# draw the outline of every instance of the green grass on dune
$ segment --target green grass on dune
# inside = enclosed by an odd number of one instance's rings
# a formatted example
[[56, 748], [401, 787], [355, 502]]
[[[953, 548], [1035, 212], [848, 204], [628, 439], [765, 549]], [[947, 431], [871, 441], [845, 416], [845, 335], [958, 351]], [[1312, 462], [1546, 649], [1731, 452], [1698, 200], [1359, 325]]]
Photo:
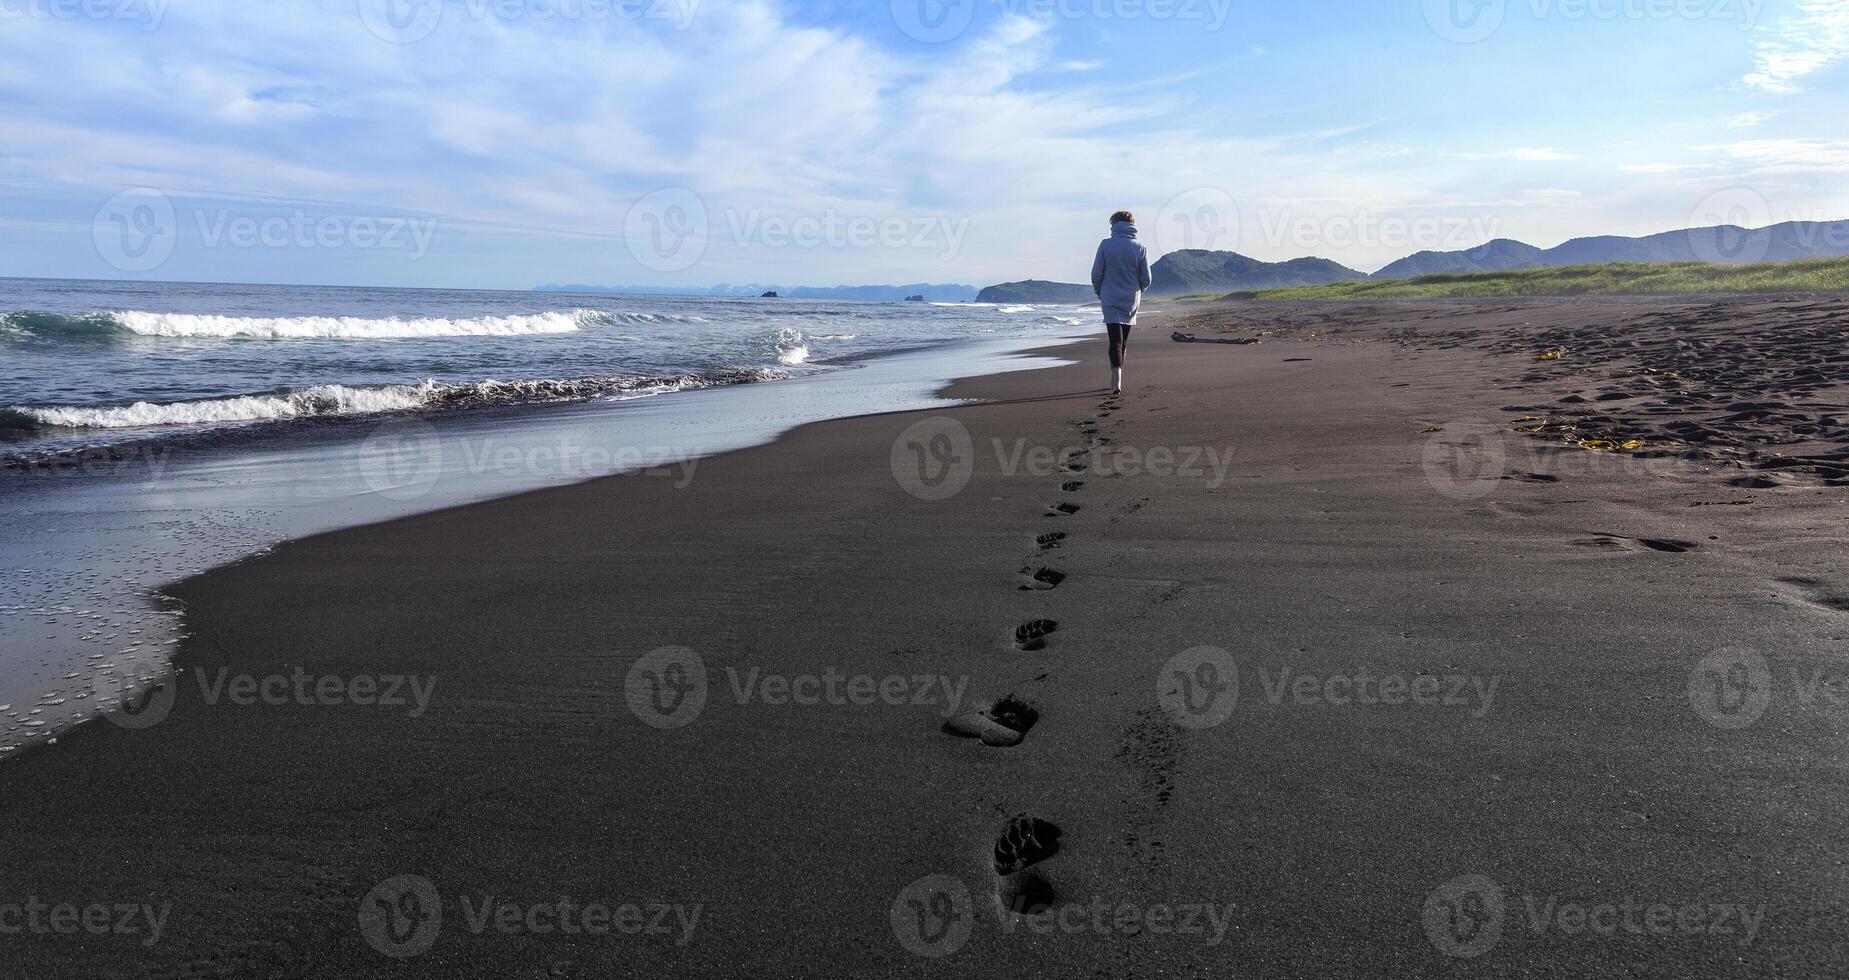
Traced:
[[1359, 281], [1225, 294], [1221, 299], [1294, 300], [1337, 300], [1474, 297], [1834, 292], [1849, 292], [1849, 257], [1733, 266], [1693, 262], [1665, 263], [1617, 263], [1465, 274], [1438, 274], [1398, 280]]

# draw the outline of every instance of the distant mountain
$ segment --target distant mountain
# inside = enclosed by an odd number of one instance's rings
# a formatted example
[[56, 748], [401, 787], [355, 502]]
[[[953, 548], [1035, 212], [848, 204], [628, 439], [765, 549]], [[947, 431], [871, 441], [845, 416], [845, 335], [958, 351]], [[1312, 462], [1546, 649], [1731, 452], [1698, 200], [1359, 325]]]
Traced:
[[1276, 263], [1263, 262], [1234, 252], [1193, 249], [1182, 249], [1163, 256], [1151, 266], [1152, 284], [1148, 292], [1151, 297], [1203, 294], [1290, 287], [1366, 279], [1365, 274], [1326, 259], [1307, 257]]
[[969, 302], [975, 298], [978, 288], [970, 284], [915, 284], [817, 287], [800, 286], [788, 287], [772, 284], [721, 284], [703, 287], [651, 286], [601, 286], [577, 284], [545, 284], [534, 287], [534, 291], [571, 293], [758, 297], [773, 292], [784, 298], [884, 301], [901, 301], [915, 295], [937, 302]]
[[1373, 274], [1371, 279], [1393, 279], [1436, 274], [1459, 274], [1527, 268], [1542, 265], [1545, 252], [1540, 248], [1510, 239], [1498, 239], [1468, 250], [1448, 252], [1423, 251], [1391, 263]]
[[1097, 302], [1097, 298], [1090, 284], [1061, 283], [1041, 280], [1027, 280], [984, 287], [976, 296], [976, 302], [993, 303], [1064, 304], [1089, 304]]
[[1527, 268], [1601, 264], [1618, 261], [1652, 263], [1699, 261], [1726, 263], [1779, 262], [1849, 256], [1849, 221], [1825, 222], [1793, 222], [1752, 229], [1729, 225], [1679, 230], [1640, 237], [1600, 236], [1577, 238], [1545, 250], [1503, 238], [1469, 250], [1450, 252], [1422, 252], [1386, 266], [1370, 277], [1376, 279], [1392, 279], [1438, 273], [1468, 273]]

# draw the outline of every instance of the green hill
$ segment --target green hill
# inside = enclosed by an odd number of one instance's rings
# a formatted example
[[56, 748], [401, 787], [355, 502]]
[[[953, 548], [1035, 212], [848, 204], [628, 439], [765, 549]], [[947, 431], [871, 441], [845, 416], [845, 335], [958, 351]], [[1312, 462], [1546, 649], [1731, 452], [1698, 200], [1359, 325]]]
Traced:
[[1041, 280], [1027, 280], [998, 284], [983, 288], [976, 297], [976, 302], [989, 303], [1033, 304], [1094, 304], [1097, 300], [1090, 283], [1082, 284], [1061, 283]]
[[1698, 294], [1721, 293], [1849, 292], [1849, 258], [1745, 265], [1719, 265], [1697, 262], [1657, 263], [1626, 262], [1480, 273], [1428, 275], [1405, 279], [1356, 281], [1292, 288], [1238, 291], [1217, 298], [1226, 299], [1293, 300], [1354, 300], [1411, 298]]
[[1234, 252], [1196, 249], [1183, 249], [1163, 255], [1151, 267], [1152, 284], [1148, 292], [1151, 297], [1175, 296], [1229, 291], [1280, 288], [1365, 279], [1366, 275], [1326, 259], [1307, 257], [1276, 263], [1263, 262]]

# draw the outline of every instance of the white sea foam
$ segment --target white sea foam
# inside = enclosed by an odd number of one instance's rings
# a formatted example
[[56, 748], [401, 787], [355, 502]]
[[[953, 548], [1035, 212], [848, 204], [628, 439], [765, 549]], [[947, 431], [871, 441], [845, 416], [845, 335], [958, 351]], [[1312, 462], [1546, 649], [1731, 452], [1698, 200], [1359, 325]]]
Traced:
[[340, 316], [258, 317], [126, 311], [113, 313], [110, 318], [128, 332], [147, 337], [293, 339], [393, 339], [468, 336], [511, 336], [570, 333], [601, 323], [703, 322], [699, 318], [647, 313], [608, 313], [583, 309], [518, 315], [477, 317], [376, 318]]
[[363, 338], [372, 339], [468, 336], [504, 336], [577, 332], [580, 328], [580, 311], [476, 318], [378, 318], [313, 316], [301, 317], [248, 317], [127, 311], [114, 313], [111, 317], [127, 330], [145, 337], [172, 337], [291, 339]]
[[[599, 397], [623, 399], [690, 389], [774, 379], [787, 375], [773, 369], [761, 368], [702, 376], [642, 377], [621, 376], [452, 383], [430, 380], [417, 384], [366, 386], [325, 385], [293, 391], [171, 403], [138, 402], [127, 406], [19, 406], [9, 410], [47, 426], [109, 429], [269, 421], [298, 418], [362, 415], [380, 412], [580, 400]], [[802, 356], [785, 363], [801, 363]]]
[[271, 420], [312, 416], [361, 414], [418, 408], [426, 405], [441, 386], [434, 381], [422, 384], [367, 387], [324, 385], [284, 394], [243, 396], [200, 401], [168, 403], [138, 402], [128, 406], [106, 407], [22, 407], [17, 410], [47, 425], [95, 428], [121, 428]]
[[788, 366], [796, 366], [806, 362], [810, 354], [804, 335], [800, 330], [785, 327], [779, 330], [775, 343], [779, 363]]

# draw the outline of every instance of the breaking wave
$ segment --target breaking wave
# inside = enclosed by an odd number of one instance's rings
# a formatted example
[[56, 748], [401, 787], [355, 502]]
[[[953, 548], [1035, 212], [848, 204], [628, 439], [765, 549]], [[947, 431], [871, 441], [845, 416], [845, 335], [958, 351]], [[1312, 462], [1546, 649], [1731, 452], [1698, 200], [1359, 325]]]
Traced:
[[134, 336], [155, 338], [338, 339], [395, 339], [474, 336], [500, 337], [570, 333], [601, 326], [648, 323], [707, 323], [700, 317], [640, 312], [608, 312], [578, 309], [570, 311], [483, 317], [364, 317], [336, 316], [252, 317], [222, 315], [123, 311], [75, 316], [28, 312], [0, 313], [0, 338], [32, 340], [87, 339]]
[[513, 381], [488, 381], [460, 384], [432, 380], [413, 385], [350, 386], [327, 385], [224, 398], [166, 403], [140, 402], [124, 406], [17, 406], [0, 410], [0, 431], [17, 435], [49, 428], [115, 429], [336, 417], [399, 411], [465, 408], [530, 403], [632, 398], [670, 392], [776, 379], [783, 374], [768, 368], [707, 374], [660, 377], [614, 376]]

